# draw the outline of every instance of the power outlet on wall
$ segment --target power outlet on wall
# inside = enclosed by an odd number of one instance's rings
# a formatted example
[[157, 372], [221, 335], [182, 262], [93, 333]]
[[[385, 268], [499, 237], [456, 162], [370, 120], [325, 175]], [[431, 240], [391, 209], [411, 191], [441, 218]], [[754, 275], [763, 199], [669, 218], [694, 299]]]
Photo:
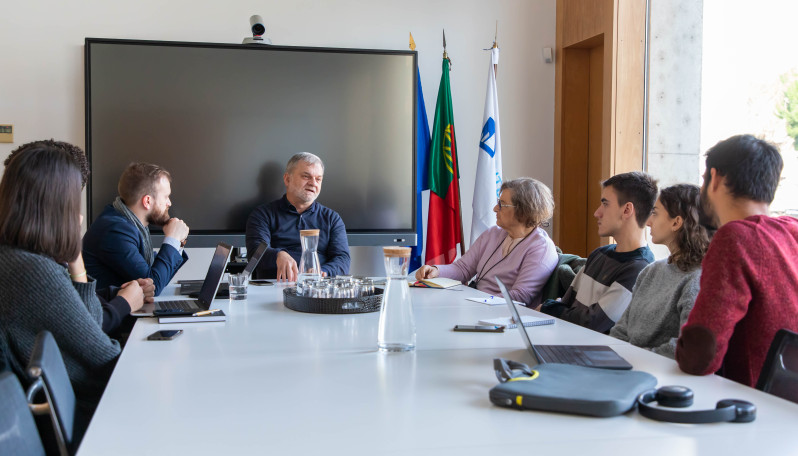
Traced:
[[0, 143], [13, 143], [13, 125], [9, 124], [0, 124]]

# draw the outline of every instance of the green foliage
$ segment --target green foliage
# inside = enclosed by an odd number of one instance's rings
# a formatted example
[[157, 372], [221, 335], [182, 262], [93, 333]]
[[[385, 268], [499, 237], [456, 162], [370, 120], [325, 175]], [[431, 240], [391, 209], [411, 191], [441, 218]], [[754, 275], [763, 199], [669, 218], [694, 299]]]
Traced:
[[[787, 83], [785, 88], [783, 101], [777, 109], [777, 116], [781, 119], [785, 120], [788, 135], [792, 138], [795, 149], [798, 150], [798, 79], [794, 79], [791, 83]], [[782, 77], [782, 82], [787, 82], [785, 77]]]

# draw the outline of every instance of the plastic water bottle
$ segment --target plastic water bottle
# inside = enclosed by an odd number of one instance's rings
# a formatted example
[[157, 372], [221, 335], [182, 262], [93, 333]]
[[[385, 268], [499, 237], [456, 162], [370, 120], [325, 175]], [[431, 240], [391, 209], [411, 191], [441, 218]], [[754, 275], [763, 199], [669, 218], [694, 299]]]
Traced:
[[379, 350], [383, 352], [397, 352], [414, 350], [416, 343], [416, 333], [412, 305], [409, 292], [409, 285], [406, 277], [408, 270], [410, 255], [410, 247], [384, 247], [384, 258], [387, 280], [379, 322], [378, 341]]

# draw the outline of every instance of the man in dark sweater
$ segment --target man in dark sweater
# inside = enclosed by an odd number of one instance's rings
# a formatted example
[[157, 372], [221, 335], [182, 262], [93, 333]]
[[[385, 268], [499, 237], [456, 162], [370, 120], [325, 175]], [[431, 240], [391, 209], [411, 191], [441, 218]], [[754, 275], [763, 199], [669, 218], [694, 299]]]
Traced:
[[538, 308], [543, 312], [602, 333], [608, 333], [623, 314], [631, 300], [633, 287], [640, 270], [655, 260], [646, 242], [645, 225], [654, 205], [657, 195], [656, 181], [648, 174], [641, 172], [631, 172], [614, 176], [602, 183], [601, 204], [595, 212], [599, 236], [612, 236], [618, 243], [597, 248], [589, 255], [585, 266], [577, 275], [561, 300], [548, 300]]
[[345, 225], [338, 213], [320, 204], [316, 200], [321, 190], [324, 168], [323, 163], [319, 157], [307, 152], [300, 152], [289, 158], [284, 176], [286, 192], [281, 198], [258, 207], [249, 216], [246, 227], [246, 242], [247, 250], [250, 254], [254, 253], [261, 242], [266, 242], [268, 247], [255, 271], [254, 278], [275, 278], [279, 280], [293, 281], [297, 280], [298, 266], [302, 251], [300, 240], [300, 230], [319, 229], [319, 237], [317, 251], [323, 275], [333, 276], [349, 273], [350, 257]]
[[700, 290], [694, 306], [677, 342], [676, 359], [681, 369], [689, 374], [702, 375], [715, 373], [752, 387], [756, 385], [770, 345], [779, 329], [798, 330], [798, 220], [789, 216], [769, 217], [769, 208], [779, 183], [783, 162], [778, 149], [772, 144], [749, 135], [739, 135], [720, 142], [707, 152], [702, 199], [705, 211], [715, 219], [718, 229], [703, 260]]

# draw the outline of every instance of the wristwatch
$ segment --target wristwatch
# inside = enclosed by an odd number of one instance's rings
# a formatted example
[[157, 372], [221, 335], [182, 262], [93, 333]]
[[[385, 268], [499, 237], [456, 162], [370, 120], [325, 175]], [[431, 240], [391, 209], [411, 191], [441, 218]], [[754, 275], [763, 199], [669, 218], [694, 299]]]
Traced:
[[187, 238], [184, 238], [184, 239], [180, 241], [180, 247], [183, 248], [185, 247], [187, 242]]

